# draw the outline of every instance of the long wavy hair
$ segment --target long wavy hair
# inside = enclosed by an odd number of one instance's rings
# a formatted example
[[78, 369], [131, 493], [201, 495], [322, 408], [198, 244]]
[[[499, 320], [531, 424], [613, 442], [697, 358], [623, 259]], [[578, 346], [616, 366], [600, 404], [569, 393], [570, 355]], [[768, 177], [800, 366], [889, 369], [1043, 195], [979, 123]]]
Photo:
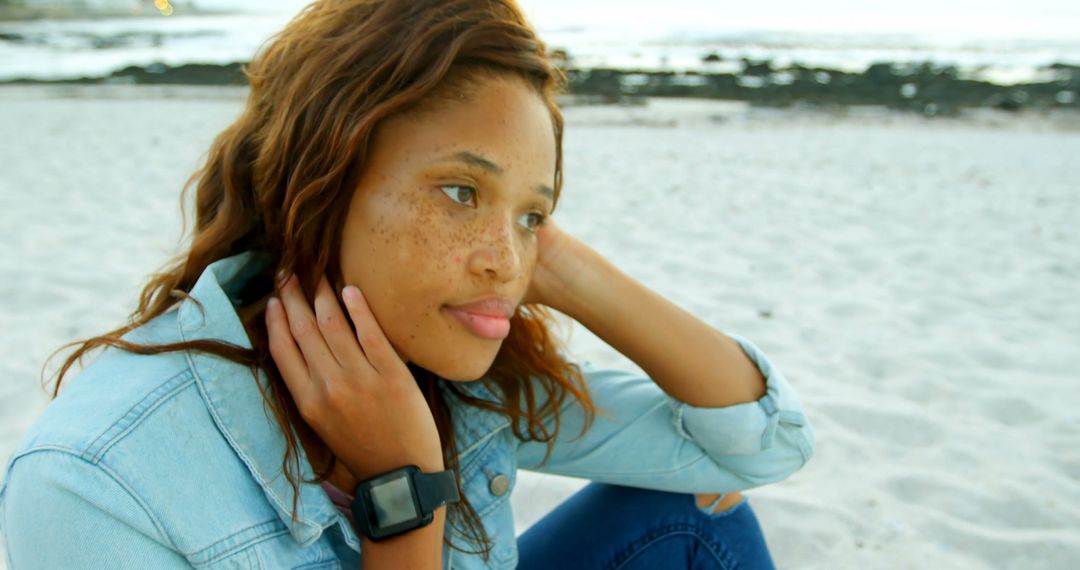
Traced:
[[[213, 141], [205, 163], [184, 185], [180, 202], [195, 187], [195, 223], [187, 249], [150, 277], [126, 325], [99, 336], [66, 344], [60, 350], [75, 347], [56, 374], [52, 397], [57, 398], [65, 375], [89, 351], [108, 346], [144, 355], [186, 350], [211, 353], [249, 367], [256, 379], [262, 370], [270, 381], [266, 390], [256, 381], [287, 442], [281, 467], [294, 491], [292, 516], [296, 521], [300, 465], [298, 434], [317, 449], [308, 455], [317, 479], [305, 483], [323, 482], [333, 470], [337, 460], [303, 420], [270, 355], [264, 321], [265, 298], [244, 318], [253, 349], [212, 340], [155, 345], [134, 344], [122, 337], [181, 303], [210, 263], [249, 250], [264, 250], [277, 263], [254, 279], [256, 288], [269, 293], [276, 270], [297, 273], [310, 303], [320, 274], [340, 279], [338, 254], [347, 206], [361, 176], [376, 126], [389, 117], [447, 103], [484, 78], [513, 76], [525, 80], [549, 107], [556, 141], [555, 203], [562, 186], [562, 117], [554, 98], [565, 85], [565, 75], [551, 63], [545, 47], [513, 0], [320, 0], [307, 6], [279, 33], [272, 37], [244, 70], [251, 88], [241, 115]], [[502, 396], [500, 403], [474, 398], [432, 373], [409, 364], [433, 412], [443, 444], [444, 460], [462, 486], [449, 408], [436, 386], [442, 381], [464, 404], [505, 414], [519, 440], [547, 442], [547, 462], [559, 427], [559, 411], [566, 397], [573, 396], [586, 411], [585, 433], [597, 413], [579, 369], [559, 355], [562, 341], [549, 331], [558, 323], [543, 305], [524, 305], [513, 316], [511, 329], [484, 381]], [[462, 502], [451, 505], [447, 518], [488, 556], [492, 545], [474, 509], [462, 492]], [[553, 416], [552, 429], [544, 428], [547, 417]]]

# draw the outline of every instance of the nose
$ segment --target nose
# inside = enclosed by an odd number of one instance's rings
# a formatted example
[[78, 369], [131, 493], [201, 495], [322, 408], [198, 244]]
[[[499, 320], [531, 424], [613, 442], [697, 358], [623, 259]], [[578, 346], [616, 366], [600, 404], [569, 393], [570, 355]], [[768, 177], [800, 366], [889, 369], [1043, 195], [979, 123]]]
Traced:
[[491, 221], [483, 228], [481, 237], [477, 242], [477, 246], [471, 254], [469, 262], [469, 270], [474, 274], [495, 279], [502, 282], [509, 282], [519, 277], [523, 269], [523, 245], [520, 238], [516, 235], [512, 220], [505, 218], [501, 218], [497, 221]]

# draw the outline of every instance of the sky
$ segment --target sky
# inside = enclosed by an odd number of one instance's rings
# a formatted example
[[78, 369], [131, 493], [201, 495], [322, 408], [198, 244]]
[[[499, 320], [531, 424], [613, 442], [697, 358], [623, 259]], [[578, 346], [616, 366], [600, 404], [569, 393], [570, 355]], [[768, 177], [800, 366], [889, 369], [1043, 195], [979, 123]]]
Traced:
[[[858, 0], [765, 0], [755, 2], [714, 0], [665, 0], [661, 3], [630, 0], [518, 0], [528, 18], [541, 30], [571, 26], [608, 27], [629, 31], [682, 30], [691, 31], [792, 30], [825, 32], [962, 34], [966, 35], [1018, 37], [1080, 37], [1080, 0], [909, 0], [887, 3]], [[309, 0], [193, 0], [201, 7], [232, 6], [255, 10], [296, 13]]]

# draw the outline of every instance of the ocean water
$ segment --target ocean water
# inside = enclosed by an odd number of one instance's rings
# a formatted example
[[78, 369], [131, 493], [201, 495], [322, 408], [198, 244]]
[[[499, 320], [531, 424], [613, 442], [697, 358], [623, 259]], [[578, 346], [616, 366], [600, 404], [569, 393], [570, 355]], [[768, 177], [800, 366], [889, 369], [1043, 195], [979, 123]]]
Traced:
[[[632, 17], [605, 21], [586, 11], [577, 23], [550, 15], [553, 5], [523, 2], [526, 13], [534, 5], [535, 25], [550, 48], [566, 49], [575, 67], [609, 67], [648, 70], [738, 72], [743, 68], [742, 59], [771, 60], [775, 69], [794, 64], [860, 73], [875, 62], [915, 63], [926, 62], [957, 66], [964, 77], [1009, 84], [1053, 79], [1053, 74], [1044, 68], [1053, 63], [1080, 64], [1080, 28], [1019, 21], [1014, 26], [990, 25], [980, 29], [954, 24], [950, 29], [928, 16], [924, 26], [891, 27], [867, 24], [866, 29], [838, 25], [839, 19], [795, 29], [763, 29], [759, 20], [731, 18], [709, 24], [709, 17], [692, 24], [696, 13], [687, 5], [680, 19], [660, 18], [654, 26]], [[249, 60], [266, 41], [286, 24], [305, 3], [300, 0], [255, 3], [251, 0], [219, 0], [199, 3], [202, 8], [237, 9], [235, 13], [193, 15], [180, 4], [170, 18], [144, 9], [141, 17], [0, 22], [0, 81], [21, 78], [46, 80], [107, 76], [110, 72], [131, 65], [202, 63], [221, 64]], [[709, 54], [720, 56], [720, 61], [704, 62]]]

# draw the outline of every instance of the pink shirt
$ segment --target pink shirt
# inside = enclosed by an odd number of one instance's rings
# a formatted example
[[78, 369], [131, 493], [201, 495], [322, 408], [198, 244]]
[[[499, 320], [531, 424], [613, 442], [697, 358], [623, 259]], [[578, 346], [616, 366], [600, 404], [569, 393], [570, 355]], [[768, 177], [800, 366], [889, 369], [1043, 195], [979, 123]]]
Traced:
[[351, 506], [354, 496], [348, 494], [342, 491], [327, 481], [322, 481], [321, 486], [326, 492], [336, 508], [345, 516], [352, 526], [356, 531], [356, 523], [351, 510]]

